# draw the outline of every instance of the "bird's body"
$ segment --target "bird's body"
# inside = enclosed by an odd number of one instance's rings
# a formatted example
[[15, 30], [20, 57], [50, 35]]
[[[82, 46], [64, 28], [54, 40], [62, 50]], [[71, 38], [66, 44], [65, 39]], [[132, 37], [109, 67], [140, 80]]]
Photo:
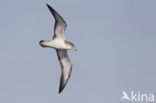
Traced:
[[76, 52], [76, 49], [73, 43], [72, 43], [68, 41], [66, 41], [65, 36], [65, 30], [67, 26], [66, 22], [63, 19], [52, 7], [47, 4], [47, 6], [54, 17], [55, 21], [54, 35], [52, 39], [53, 40], [42, 40], [38, 43], [43, 47], [47, 47], [51, 48], [56, 49], [56, 50], [60, 64], [62, 69], [62, 73], [60, 81], [59, 93], [61, 93], [64, 88], [66, 85], [70, 77], [71, 72], [72, 68], [72, 63], [71, 63], [67, 53], [67, 50], [75, 50]]
[[59, 39], [55, 39], [53, 40], [46, 41], [44, 40], [40, 41], [41, 43], [39, 44], [43, 44], [40, 46], [47, 47], [48, 47], [56, 49], [66, 49], [67, 50], [74, 49], [66, 44], [67, 41]]

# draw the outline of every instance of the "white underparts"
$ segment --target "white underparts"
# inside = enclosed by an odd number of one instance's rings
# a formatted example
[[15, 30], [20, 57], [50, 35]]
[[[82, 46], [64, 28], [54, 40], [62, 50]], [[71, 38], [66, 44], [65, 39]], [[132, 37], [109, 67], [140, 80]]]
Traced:
[[53, 39], [55, 40], [45, 41], [43, 41], [42, 44], [43, 45], [47, 47], [53, 48], [56, 49], [71, 49], [73, 48], [68, 45], [67, 46], [64, 40]]

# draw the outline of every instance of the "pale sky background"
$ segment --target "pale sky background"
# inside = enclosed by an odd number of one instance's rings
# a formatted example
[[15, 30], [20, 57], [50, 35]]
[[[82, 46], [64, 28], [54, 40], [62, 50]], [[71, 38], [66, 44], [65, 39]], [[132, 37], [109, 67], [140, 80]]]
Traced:
[[[0, 103], [121, 103], [120, 99], [122, 95], [122, 91], [124, 90], [129, 93], [133, 90], [135, 92], [139, 91], [143, 93], [152, 93], [156, 95], [156, 0], [1, 0], [0, 3]], [[54, 19], [46, 6], [47, 2], [61, 14], [67, 23], [66, 36], [67, 39], [75, 44], [78, 50], [77, 52], [71, 51], [68, 52], [73, 65], [73, 69], [70, 80], [62, 93], [58, 94], [59, 83], [61, 71], [59, 62], [58, 62], [55, 50], [48, 48], [41, 48], [38, 43], [41, 40], [48, 40], [52, 38], [53, 32]]]

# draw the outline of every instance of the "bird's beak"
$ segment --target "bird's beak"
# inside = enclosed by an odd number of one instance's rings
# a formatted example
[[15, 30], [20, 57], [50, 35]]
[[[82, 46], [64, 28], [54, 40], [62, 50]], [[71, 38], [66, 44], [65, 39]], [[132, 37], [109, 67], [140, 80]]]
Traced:
[[74, 47], [73, 50], [76, 51], [78, 50]]

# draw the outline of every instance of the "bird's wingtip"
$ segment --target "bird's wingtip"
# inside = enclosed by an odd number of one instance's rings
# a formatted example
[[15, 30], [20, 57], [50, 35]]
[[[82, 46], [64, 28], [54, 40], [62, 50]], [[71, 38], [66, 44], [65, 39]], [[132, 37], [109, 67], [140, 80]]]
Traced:
[[61, 94], [61, 91], [60, 91], [57, 93]]
[[48, 6], [50, 5], [46, 3], [47, 7]]
[[52, 7], [50, 5], [46, 3], [46, 5], [49, 9], [50, 8]]
[[50, 5], [46, 3], [47, 6], [51, 12], [54, 11], [55, 11]]
[[64, 87], [65, 86], [62, 87], [61, 85], [59, 88], [59, 94], [63, 91]]

